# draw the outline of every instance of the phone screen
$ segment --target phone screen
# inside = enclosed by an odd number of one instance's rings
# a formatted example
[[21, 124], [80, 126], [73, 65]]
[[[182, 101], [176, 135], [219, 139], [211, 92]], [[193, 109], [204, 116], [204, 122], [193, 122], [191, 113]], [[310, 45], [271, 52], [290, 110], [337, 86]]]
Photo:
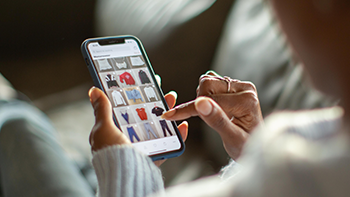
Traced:
[[126, 38], [123, 42], [114, 44], [103, 44], [97, 41], [92, 41], [87, 44], [88, 51], [92, 60], [100, 82], [112, 105], [114, 116], [120, 129], [130, 140], [136, 148], [150, 156], [178, 150], [182, 148], [175, 123], [159, 118], [167, 109], [164, 98], [153, 75], [153, 71], [148, 63], [147, 57], [143, 52], [138, 41], [132, 38]]

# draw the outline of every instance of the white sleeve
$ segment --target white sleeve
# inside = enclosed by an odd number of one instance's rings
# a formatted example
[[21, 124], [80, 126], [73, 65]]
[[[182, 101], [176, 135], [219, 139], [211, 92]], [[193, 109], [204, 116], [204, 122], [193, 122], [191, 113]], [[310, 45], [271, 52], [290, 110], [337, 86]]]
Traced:
[[152, 87], [152, 91], [154, 95], [154, 98], [157, 98], [157, 96], [153, 88]]
[[115, 94], [118, 92], [114, 91], [112, 93], [113, 100], [115, 104], [116, 107], [118, 104], [118, 95]]
[[147, 97], [149, 101], [151, 97], [149, 87], [145, 87], [147, 88], [144, 88], [144, 90], [147, 96]]
[[148, 87], [144, 89], [148, 98], [150, 99], [151, 98], [157, 98], [153, 88], [149, 87]]
[[126, 104], [120, 92], [117, 92], [119, 96], [120, 99], [125, 106]]

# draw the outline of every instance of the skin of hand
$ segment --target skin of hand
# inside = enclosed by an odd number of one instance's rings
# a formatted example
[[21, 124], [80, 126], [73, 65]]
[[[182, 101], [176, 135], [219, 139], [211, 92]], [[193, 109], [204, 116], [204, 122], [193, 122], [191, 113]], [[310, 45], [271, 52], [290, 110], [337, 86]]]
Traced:
[[[113, 120], [112, 111], [112, 106], [105, 93], [103, 93], [99, 88], [92, 87], [89, 92], [90, 101], [94, 110], [95, 119], [95, 123], [90, 134], [89, 140], [91, 147], [92, 151], [97, 151], [104, 148], [109, 146], [126, 144], [127, 145], [131, 145], [130, 141], [116, 126]], [[165, 95], [165, 99], [168, 104], [170, 109], [175, 106], [176, 100], [176, 92], [171, 92]], [[180, 133], [184, 141], [186, 140], [188, 132], [188, 123], [184, 120], [178, 127]], [[155, 161], [155, 165], [159, 166], [166, 160], [161, 160], [159, 161]]]
[[249, 135], [257, 125], [263, 122], [263, 119], [256, 89], [253, 83], [230, 79], [230, 89], [228, 93], [228, 81], [222, 80], [225, 79], [212, 71], [210, 71], [200, 77], [199, 84], [197, 91], [197, 97], [195, 100], [185, 103], [174, 108], [163, 114], [162, 118], [170, 120], [182, 120], [194, 116], [198, 116], [211, 127], [218, 132], [222, 139], [224, 147], [229, 156], [234, 159], [238, 158], [241, 152], [243, 146]]

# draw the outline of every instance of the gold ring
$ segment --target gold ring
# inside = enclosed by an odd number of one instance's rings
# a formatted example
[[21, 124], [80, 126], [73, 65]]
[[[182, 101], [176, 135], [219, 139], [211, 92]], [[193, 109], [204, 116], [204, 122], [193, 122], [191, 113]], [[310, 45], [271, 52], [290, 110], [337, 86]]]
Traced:
[[221, 80], [226, 81], [228, 85], [227, 89], [227, 93], [230, 93], [231, 87], [231, 81], [233, 81], [230, 77], [226, 76], [223, 77], [219, 76], [215, 76], [214, 78]]
[[227, 83], [228, 84], [227, 93], [230, 93], [231, 87], [231, 78], [227, 76], [224, 76], [224, 79]]

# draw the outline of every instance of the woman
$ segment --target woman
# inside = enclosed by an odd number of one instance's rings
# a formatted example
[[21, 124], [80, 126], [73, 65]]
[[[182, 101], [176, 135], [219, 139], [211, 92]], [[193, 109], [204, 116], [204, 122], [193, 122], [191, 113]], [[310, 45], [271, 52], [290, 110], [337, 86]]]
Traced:
[[[265, 124], [253, 130], [262, 120], [256, 90], [252, 84], [219, 76], [211, 72], [201, 78], [197, 92], [199, 97], [195, 100], [175, 108], [163, 116], [171, 121], [198, 115], [222, 137], [225, 148], [229, 155], [242, 165], [239, 175], [234, 176], [238, 170], [238, 166], [233, 163], [226, 167], [221, 181], [216, 177], [211, 177], [165, 191], [167, 196], [308, 196], [346, 196], [350, 191], [348, 185], [350, 170], [348, 166], [350, 162], [349, 116], [350, 108], [350, 92], [348, 88], [350, 69], [350, 58], [348, 54], [350, 43], [350, 3], [346, 0], [269, 0], [279, 23], [298, 59], [303, 62], [312, 82], [317, 89], [331, 96], [341, 99], [340, 107], [300, 112], [286, 112], [273, 115], [266, 120]], [[99, 181], [99, 196], [144, 196], [156, 192], [163, 193], [163, 185], [160, 171], [148, 157], [133, 150], [129, 141], [113, 124], [109, 103], [105, 95], [97, 89], [92, 89], [89, 94], [96, 114], [96, 123], [93, 129], [90, 142], [95, 153], [93, 161]], [[180, 132], [186, 137], [187, 131], [187, 123], [179, 125]], [[175, 98], [167, 94], [167, 100], [171, 107], [175, 102]], [[137, 161], [142, 161], [143, 165], [137, 165]], [[128, 164], [128, 169], [123, 165]]]

